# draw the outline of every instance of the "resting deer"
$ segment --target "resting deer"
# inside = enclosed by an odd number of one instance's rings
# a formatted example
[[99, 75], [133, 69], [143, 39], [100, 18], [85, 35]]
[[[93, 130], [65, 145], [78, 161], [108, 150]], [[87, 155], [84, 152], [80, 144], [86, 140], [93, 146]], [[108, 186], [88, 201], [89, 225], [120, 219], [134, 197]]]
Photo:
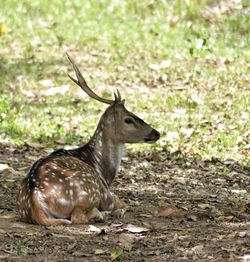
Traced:
[[23, 221], [33, 223], [44, 225], [61, 225], [87, 223], [91, 221], [103, 221], [103, 211], [110, 211], [121, 210], [126, 207], [125, 203], [115, 195], [111, 193], [109, 188], [118, 170], [123, 153], [125, 143], [136, 143], [143, 142], [152, 143], [159, 139], [160, 133], [154, 129], [138, 117], [125, 108], [124, 103], [118, 90], [114, 100], [105, 99], [99, 96], [90, 89], [84, 79], [71, 57], [67, 54], [76, 74], [77, 80], [69, 76], [72, 80], [86, 92], [91, 97], [103, 103], [110, 104], [101, 117], [96, 130], [89, 142], [82, 147], [76, 149], [68, 150], [61, 149], [52, 153], [46, 157], [40, 159], [34, 163], [26, 178], [22, 182], [17, 201], [20, 216]]

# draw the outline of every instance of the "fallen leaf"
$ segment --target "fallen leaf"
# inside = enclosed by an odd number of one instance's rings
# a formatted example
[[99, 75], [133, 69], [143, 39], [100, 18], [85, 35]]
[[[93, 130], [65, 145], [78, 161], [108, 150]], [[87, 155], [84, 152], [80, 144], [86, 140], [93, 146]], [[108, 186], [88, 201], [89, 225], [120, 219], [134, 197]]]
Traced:
[[92, 225], [89, 225], [87, 229], [87, 231], [99, 233], [101, 233], [102, 230], [99, 228]]
[[75, 236], [71, 236], [66, 234], [52, 233], [53, 237], [60, 238], [65, 238], [73, 240], [75, 239]]
[[122, 255], [123, 253], [122, 249], [118, 247], [116, 247], [111, 253], [111, 259], [112, 261], [116, 259]]
[[228, 201], [234, 203], [239, 203], [241, 201], [240, 198], [232, 197], [227, 198]]
[[75, 252], [71, 254], [75, 257], [91, 257], [94, 255], [89, 253], [88, 253], [84, 251], [75, 251]]
[[196, 254], [200, 254], [202, 251], [204, 247], [204, 245], [202, 244], [195, 246], [192, 248], [190, 249]]
[[169, 207], [165, 208], [159, 208], [159, 209], [155, 211], [155, 216], [160, 217], [178, 218], [182, 217], [184, 216], [184, 212], [181, 212], [183, 211], [177, 209], [173, 209]]
[[198, 208], [199, 207], [202, 209], [210, 209], [214, 207], [208, 204], [204, 203], [205, 204], [198, 204]]
[[234, 217], [232, 216], [219, 216], [216, 220], [218, 221], [227, 222], [231, 221]]
[[196, 222], [197, 220], [198, 222], [198, 217], [195, 215], [189, 215], [188, 218], [189, 219]]
[[142, 227], [138, 227], [130, 224], [124, 229], [132, 233], [139, 233], [148, 232], [149, 230], [148, 228]]
[[247, 232], [246, 231], [242, 231], [238, 233], [239, 237], [244, 238], [247, 234]]
[[[233, 232], [227, 235], [226, 236], [227, 239], [232, 239], [236, 237], [237, 233], [235, 232]], [[224, 237], [223, 236], [223, 238], [224, 238]]]
[[96, 256], [97, 255], [103, 254], [107, 252], [106, 250], [98, 249], [96, 249], [95, 252]]
[[15, 173], [16, 171], [7, 164], [0, 164], [0, 173], [4, 175], [4, 176], [8, 176]]
[[137, 215], [139, 216], [138, 217], [151, 218], [153, 216], [150, 214], [145, 214], [141, 213]]
[[0, 172], [1, 172], [5, 169], [10, 167], [6, 164], [0, 164]]
[[130, 251], [132, 249], [133, 245], [133, 244], [135, 241], [136, 240], [134, 236], [129, 234], [122, 233], [119, 237], [119, 245], [126, 250]]
[[250, 254], [245, 254], [245, 255], [238, 257], [240, 258], [242, 262], [246, 262], [250, 261]]
[[111, 226], [112, 227], [116, 228], [119, 227], [123, 226], [123, 224], [121, 223], [112, 223]]

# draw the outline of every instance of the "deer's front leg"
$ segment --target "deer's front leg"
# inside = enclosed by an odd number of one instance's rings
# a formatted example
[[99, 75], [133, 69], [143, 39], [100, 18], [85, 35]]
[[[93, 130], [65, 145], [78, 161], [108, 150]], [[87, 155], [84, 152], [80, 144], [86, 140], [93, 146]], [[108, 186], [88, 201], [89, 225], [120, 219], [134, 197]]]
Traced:
[[126, 209], [127, 207], [126, 203], [117, 196], [113, 194], [113, 199], [115, 207], [115, 209]]
[[82, 210], [82, 209], [78, 207], [74, 209], [71, 216], [71, 220], [73, 224], [86, 224], [93, 221], [103, 221], [104, 219], [102, 213], [96, 208], [95, 207], [87, 211]]
[[109, 218], [119, 218], [123, 217], [127, 209], [127, 206], [123, 200], [119, 199], [119, 197], [114, 194], [110, 193], [112, 192], [108, 192], [102, 195], [104, 196], [101, 201], [101, 206], [102, 214], [104, 218], [104, 220], [107, 220]]
[[122, 218], [124, 215], [127, 209], [127, 206], [123, 200], [119, 199], [119, 197], [115, 195], [113, 195], [114, 199], [114, 201], [116, 209], [112, 210], [111, 213], [111, 217], [118, 218]]

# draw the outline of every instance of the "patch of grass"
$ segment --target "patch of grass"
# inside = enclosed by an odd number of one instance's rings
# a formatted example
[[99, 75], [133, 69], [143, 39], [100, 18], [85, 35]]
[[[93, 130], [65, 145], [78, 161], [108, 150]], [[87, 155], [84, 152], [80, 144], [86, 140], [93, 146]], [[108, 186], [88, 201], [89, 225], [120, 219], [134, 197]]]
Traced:
[[19, 256], [27, 256], [28, 254], [27, 250], [24, 246], [24, 243], [20, 240], [18, 241], [16, 241], [15, 244], [15, 248], [18, 255]]
[[[59, 144], [71, 144], [78, 145], [87, 141], [93, 132], [104, 106], [84, 96], [80, 98], [78, 92], [66, 75], [72, 71], [64, 52], [68, 51], [76, 60], [91, 86], [96, 87], [97, 92], [107, 97], [117, 87], [125, 97], [129, 108], [161, 131], [162, 137], [158, 144], [151, 146], [157, 149], [166, 148], [171, 151], [180, 149], [190, 154], [194, 154], [202, 158], [218, 157], [223, 159], [230, 158], [243, 162], [249, 162], [250, 138], [249, 111], [250, 97], [248, 73], [249, 53], [249, 16], [246, 11], [249, 6], [246, 1], [239, 7], [231, 7], [227, 13], [214, 14], [214, 1], [173, 1], [84, 1], [76, 0], [68, 2], [58, 1], [31, 1], [3, 0], [0, 12], [0, 23], [7, 27], [7, 32], [0, 34], [0, 63], [0, 138], [2, 142], [10, 142], [20, 144], [32, 141], [55, 147]], [[52, 95], [46, 94], [54, 87], [59, 93]], [[64, 88], [69, 90], [64, 94], [59, 94]], [[145, 146], [132, 146], [136, 148], [145, 148]]]

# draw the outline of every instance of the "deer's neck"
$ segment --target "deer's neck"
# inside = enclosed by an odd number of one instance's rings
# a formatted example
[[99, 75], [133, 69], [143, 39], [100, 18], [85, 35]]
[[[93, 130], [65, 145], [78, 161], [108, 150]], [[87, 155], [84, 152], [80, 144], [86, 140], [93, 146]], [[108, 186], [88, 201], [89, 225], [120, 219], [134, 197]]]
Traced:
[[113, 142], [113, 140], [108, 137], [108, 134], [101, 130], [97, 130], [94, 135], [91, 139], [86, 145], [81, 148], [77, 149], [79, 157], [93, 167], [99, 175], [103, 176], [108, 184], [109, 185], [111, 184], [119, 168], [123, 154], [124, 148], [124, 144], [117, 144]]

